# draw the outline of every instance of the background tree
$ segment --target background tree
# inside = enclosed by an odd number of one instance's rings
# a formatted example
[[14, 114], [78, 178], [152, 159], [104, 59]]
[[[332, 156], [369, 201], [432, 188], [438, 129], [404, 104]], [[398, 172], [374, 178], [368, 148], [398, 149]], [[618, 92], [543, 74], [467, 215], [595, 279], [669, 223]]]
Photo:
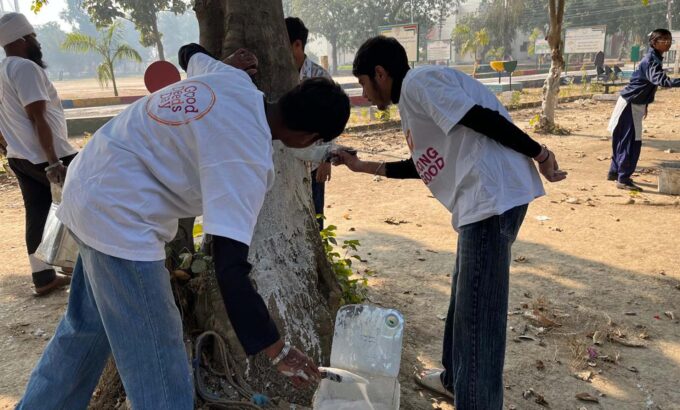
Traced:
[[186, 11], [188, 5], [182, 0], [83, 0], [82, 5], [98, 26], [110, 26], [116, 19], [123, 18], [132, 22], [141, 35], [140, 42], [144, 47], [155, 46], [160, 60], [165, 60], [165, 53], [162, 38], [162, 34], [158, 26], [158, 13], [169, 12], [180, 15]]
[[292, 0], [292, 10], [294, 15], [301, 18], [309, 30], [313, 33], [322, 35], [329, 42], [331, 49], [331, 73], [336, 75], [338, 68], [338, 49], [347, 47], [351, 38], [351, 33], [358, 10], [358, 1], [352, 0], [331, 0], [320, 2], [313, 0]]
[[66, 50], [79, 53], [90, 53], [95, 52], [99, 54], [103, 60], [97, 68], [97, 76], [98, 80], [102, 86], [108, 86], [108, 82], [111, 81], [113, 86], [115, 96], [118, 96], [118, 92], [115, 75], [115, 66], [117, 62], [124, 60], [130, 60], [138, 62], [143, 61], [138, 52], [122, 41], [122, 33], [120, 21], [116, 21], [107, 28], [102, 28], [96, 38], [85, 34], [75, 32], [67, 34], [66, 38], [62, 46]]
[[564, 67], [564, 61], [562, 51], [563, 44], [562, 37], [562, 25], [564, 13], [565, 0], [548, 0], [548, 4], [550, 24], [546, 38], [551, 49], [551, 66], [544, 84], [543, 89], [542, 109], [537, 126], [537, 130], [544, 132], [552, 133], [558, 129], [555, 123], [555, 110], [557, 105], [562, 71]]
[[468, 24], [459, 24], [454, 29], [452, 35], [452, 39], [458, 52], [463, 55], [468, 54], [473, 54], [474, 62], [472, 75], [475, 76], [478, 65], [483, 56], [478, 53], [488, 46], [490, 41], [488, 33], [484, 27], [476, 31], [474, 31]]

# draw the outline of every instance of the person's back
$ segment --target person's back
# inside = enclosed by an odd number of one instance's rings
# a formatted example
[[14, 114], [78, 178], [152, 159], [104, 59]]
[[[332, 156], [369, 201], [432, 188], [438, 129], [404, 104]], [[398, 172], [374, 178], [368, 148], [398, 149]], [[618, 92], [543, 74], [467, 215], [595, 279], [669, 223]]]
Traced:
[[[402, 125], [412, 152], [413, 159], [421, 177], [439, 200], [452, 212], [453, 224], [457, 227], [499, 214], [515, 206], [526, 203], [544, 194], [542, 184], [534, 166], [529, 158], [459, 123], [465, 114], [475, 105], [495, 111], [511, 121], [509, 113], [496, 97], [484, 84], [455, 69], [441, 66], [422, 66], [409, 71], [403, 82], [399, 107], [401, 113]], [[452, 163], [436, 163], [438, 156], [456, 160]]]
[[[201, 215], [206, 210], [205, 223], [211, 224], [213, 216], [205, 200], [222, 200], [224, 206], [238, 207], [240, 211], [251, 209], [253, 213], [261, 204], [250, 203], [249, 192], [266, 190], [273, 181], [271, 134], [266, 121], [263, 96], [244, 72], [219, 63], [221, 71], [202, 74], [191, 69], [200, 63], [213, 62], [212, 58], [198, 53], [191, 61], [188, 78], [138, 101], [99, 130], [70, 168], [73, 178], [69, 178], [64, 190], [63, 205], [57, 214], [77, 236], [96, 249], [114, 256], [143, 260], [155, 260], [164, 258], [163, 244], [174, 237], [178, 218]], [[205, 198], [203, 189], [211, 185], [215, 188], [224, 188], [221, 198]], [[248, 186], [238, 183], [246, 178], [245, 172], [249, 173]], [[243, 237], [237, 231], [231, 237]]]

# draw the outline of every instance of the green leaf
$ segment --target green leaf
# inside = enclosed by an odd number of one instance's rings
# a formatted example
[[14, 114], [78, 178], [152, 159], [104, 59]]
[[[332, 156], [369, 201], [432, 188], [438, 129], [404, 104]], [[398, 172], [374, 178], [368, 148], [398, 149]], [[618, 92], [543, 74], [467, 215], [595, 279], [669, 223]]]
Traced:
[[191, 265], [191, 268], [192, 272], [197, 273], [202, 273], [208, 270], [208, 266], [207, 262], [201, 259], [195, 259]]
[[337, 245], [337, 242], [335, 238], [331, 237], [327, 239], [330, 240], [328, 241], [335, 245]]
[[191, 253], [183, 253], [179, 255], [180, 261], [178, 268], [184, 270], [189, 269], [192, 265], [192, 263], [193, 257]]

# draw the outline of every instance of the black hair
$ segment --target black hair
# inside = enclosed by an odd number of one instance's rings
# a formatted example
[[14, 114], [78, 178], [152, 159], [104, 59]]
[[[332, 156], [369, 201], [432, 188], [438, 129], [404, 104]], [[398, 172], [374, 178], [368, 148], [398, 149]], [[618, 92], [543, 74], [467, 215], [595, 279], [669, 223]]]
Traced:
[[350, 115], [350, 102], [349, 98], [340, 85], [329, 79], [318, 77], [305, 80], [283, 96], [278, 103], [283, 123], [288, 129], [296, 131], [305, 131], [319, 134], [321, 139], [326, 142], [330, 141], [339, 136], [343, 131]]
[[375, 77], [375, 70], [376, 66], [382, 66], [389, 74], [392, 78], [393, 82], [391, 100], [396, 103], [399, 101], [399, 96], [403, 80], [410, 68], [408, 58], [404, 47], [394, 38], [386, 37], [381, 35], [369, 39], [363, 43], [357, 52], [353, 64], [353, 75], [357, 77], [361, 75], [366, 75], [373, 81]]
[[309, 30], [306, 27], [301, 19], [296, 17], [287, 17], [285, 21], [290, 43], [292, 44], [299, 39], [302, 43], [303, 48], [305, 47], [308, 39]]
[[653, 47], [655, 42], [663, 38], [672, 38], [672, 35], [670, 31], [666, 29], [661, 28], [653, 31], [649, 34], [649, 47]]

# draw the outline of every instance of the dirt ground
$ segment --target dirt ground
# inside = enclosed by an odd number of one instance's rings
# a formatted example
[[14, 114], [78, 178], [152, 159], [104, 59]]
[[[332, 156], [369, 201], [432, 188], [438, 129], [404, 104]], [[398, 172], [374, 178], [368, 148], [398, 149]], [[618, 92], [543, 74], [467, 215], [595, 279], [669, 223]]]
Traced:
[[[658, 102], [650, 108], [638, 181], [647, 191], [633, 197], [605, 180], [610, 152], [606, 124], [614, 103], [583, 101], [567, 104], [558, 110], [559, 123], [573, 130], [570, 136], [535, 136], [554, 150], [562, 167], [570, 172], [567, 181], [546, 185], [547, 195], [532, 203], [513, 251], [505, 376], [505, 409], [532, 409], [680, 409], [680, 259], [678, 229], [680, 225], [680, 199], [655, 192], [657, 179], [653, 168], [663, 161], [680, 160], [680, 92], [666, 91], [658, 94]], [[369, 279], [369, 300], [402, 311], [406, 323], [400, 380], [402, 409], [453, 409], [446, 401], [416, 387], [411, 378], [415, 370], [438, 365], [457, 237], [450, 225], [450, 216], [420, 181], [374, 180], [370, 176], [336, 168], [327, 189], [327, 222], [335, 224], [342, 239], [360, 239], [359, 253], [377, 274]], [[67, 298], [66, 290], [42, 299], [31, 297], [31, 282], [23, 245], [23, 209], [17, 184], [3, 177], [0, 181], [0, 221], [4, 234], [0, 239], [0, 259], [5, 261], [0, 271], [0, 409], [9, 408], [19, 399], [31, 370], [64, 309]], [[344, 136], [341, 143], [358, 147], [363, 157], [378, 159], [406, 158], [409, 152], [399, 131]], [[526, 129], [536, 109], [513, 112], [517, 123]], [[587, 393], [600, 403], [577, 400], [579, 393]]]

